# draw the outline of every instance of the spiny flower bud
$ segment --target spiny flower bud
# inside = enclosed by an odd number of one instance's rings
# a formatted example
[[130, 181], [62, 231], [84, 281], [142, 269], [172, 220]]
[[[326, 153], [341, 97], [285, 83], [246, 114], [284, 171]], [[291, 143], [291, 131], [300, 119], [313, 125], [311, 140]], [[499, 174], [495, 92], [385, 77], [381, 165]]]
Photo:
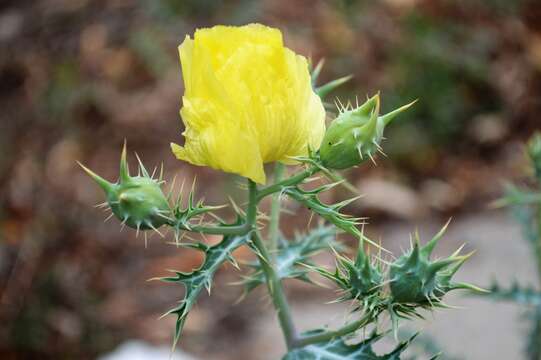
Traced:
[[334, 273], [320, 268], [316, 269], [321, 275], [334, 282], [343, 290], [344, 294], [338, 301], [356, 300], [361, 303], [356, 310], [361, 309], [368, 311], [373, 311], [378, 304], [380, 294], [382, 290], [383, 279], [383, 275], [379, 264], [373, 262], [365, 253], [363, 247], [363, 241], [361, 241], [354, 260], [350, 259], [339, 254], [336, 254], [337, 260], [337, 267]]
[[121, 155], [120, 168], [120, 173], [119, 180], [115, 183], [111, 183], [98, 175], [80, 163], [79, 164], [96, 182], [105, 192], [107, 199], [105, 206], [109, 205], [114, 215], [124, 224], [132, 228], [139, 230], [145, 230], [152, 229], [157, 231], [157, 228], [170, 221], [171, 210], [167, 199], [163, 193], [160, 186], [163, 182], [160, 174], [160, 179], [156, 180], [149, 175], [138, 156], [139, 164], [139, 175], [132, 177], [129, 173], [128, 165], [126, 159], [126, 146], [125, 144]]
[[385, 115], [379, 116], [380, 106], [380, 99], [378, 93], [360, 106], [348, 110], [348, 106], [342, 108], [340, 113], [327, 129], [320, 148], [320, 157], [324, 166], [331, 169], [345, 169], [359, 164], [370, 158], [371, 160], [377, 151], [382, 152], [380, 145], [383, 135], [384, 129], [397, 115], [410, 107], [414, 102], [401, 107]]
[[478, 291], [482, 291], [481, 289], [469, 284], [451, 282], [451, 279], [461, 266], [472, 254], [462, 256], [458, 256], [460, 248], [448, 258], [432, 261], [430, 260], [430, 256], [434, 248], [443, 235], [447, 226], [446, 224], [440, 232], [433, 237], [426, 245], [420, 247], [418, 235], [416, 235], [416, 241], [410, 252], [397, 259], [390, 267], [390, 287], [393, 303], [405, 303], [423, 306], [439, 302], [447, 292], [457, 289], [468, 289]]
[[537, 132], [530, 139], [527, 146], [528, 154], [532, 163], [534, 169], [535, 175], [537, 178], [541, 179], [541, 133]]

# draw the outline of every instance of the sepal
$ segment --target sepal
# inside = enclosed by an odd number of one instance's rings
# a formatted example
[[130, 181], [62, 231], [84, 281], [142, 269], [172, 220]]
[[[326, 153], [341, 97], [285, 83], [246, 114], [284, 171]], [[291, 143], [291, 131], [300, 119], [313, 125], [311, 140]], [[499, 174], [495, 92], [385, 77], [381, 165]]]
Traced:
[[312, 86], [315, 92], [322, 100], [326, 98], [329, 94], [348, 81], [352, 78], [352, 75], [345, 76], [328, 82], [320, 86], [317, 86], [317, 81], [318, 79], [324, 64], [324, 60], [322, 58], [318, 63], [311, 73], [311, 78]]

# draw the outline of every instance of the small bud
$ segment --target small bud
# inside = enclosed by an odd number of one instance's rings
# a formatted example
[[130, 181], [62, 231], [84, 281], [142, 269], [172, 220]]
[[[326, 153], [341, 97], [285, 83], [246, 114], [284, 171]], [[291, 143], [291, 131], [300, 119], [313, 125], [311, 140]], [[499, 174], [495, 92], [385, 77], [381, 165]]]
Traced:
[[343, 107], [341, 112], [328, 128], [323, 139], [320, 149], [320, 157], [324, 166], [331, 169], [345, 169], [359, 164], [369, 159], [373, 159], [377, 151], [382, 152], [380, 145], [383, 135], [384, 129], [397, 115], [410, 107], [414, 102], [401, 107], [385, 115], [379, 116], [380, 106], [380, 99], [378, 93], [362, 105], [350, 110]]
[[432, 261], [430, 260], [430, 256], [434, 248], [443, 235], [447, 224], [435, 237], [424, 246], [420, 246], [418, 235], [414, 245], [410, 252], [397, 259], [390, 267], [390, 288], [392, 296], [392, 301], [396, 303], [402, 303], [413, 304], [421, 306], [430, 306], [434, 303], [440, 302], [444, 295], [451, 290], [460, 289], [481, 290], [470, 284], [456, 283], [450, 282], [454, 275], [471, 254], [464, 256], [457, 256], [460, 249], [448, 258]]
[[110, 207], [114, 215], [124, 224], [132, 228], [144, 230], [153, 229], [155, 230], [170, 220], [171, 210], [168, 202], [160, 187], [161, 179], [155, 180], [150, 176], [139, 159], [139, 171], [140, 175], [132, 177], [129, 173], [128, 165], [126, 159], [126, 145], [124, 145], [121, 158], [119, 180], [115, 183], [111, 183], [98, 175], [80, 163], [79, 164], [97, 183], [105, 192], [107, 199], [107, 203]]
[[380, 264], [373, 261], [365, 253], [361, 241], [354, 260], [348, 258], [341, 255], [337, 254], [337, 266], [334, 272], [330, 272], [321, 268], [316, 269], [321, 275], [334, 282], [342, 289], [344, 295], [337, 301], [342, 301], [355, 300], [359, 302], [357, 309], [362, 309], [366, 311], [374, 311], [381, 303], [381, 293], [383, 289], [384, 279]]
[[533, 166], [535, 175], [539, 179], [541, 179], [541, 133], [537, 132], [530, 139], [527, 146], [528, 154]]

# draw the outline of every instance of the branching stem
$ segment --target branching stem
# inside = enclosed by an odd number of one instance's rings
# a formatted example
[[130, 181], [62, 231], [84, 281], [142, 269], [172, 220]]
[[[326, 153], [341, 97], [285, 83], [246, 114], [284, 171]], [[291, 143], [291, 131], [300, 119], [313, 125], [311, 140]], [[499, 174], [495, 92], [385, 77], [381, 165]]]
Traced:
[[292, 319], [290, 309], [281, 283], [273, 264], [267, 248], [255, 228], [256, 213], [257, 205], [257, 197], [258, 193], [256, 185], [253, 181], [249, 180], [249, 202], [247, 212], [247, 223], [253, 226], [252, 238], [253, 244], [258, 252], [260, 263], [264, 272], [268, 289], [278, 316], [279, 321], [288, 349], [291, 349], [293, 344], [296, 340], [296, 331]]
[[263, 188], [258, 191], [257, 196], [257, 202], [261, 201], [264, 197], [281, 191], [284, 187], [296, 185], [301, 183], [305, 179], [317, 173], [320, 169], [315, 166], [313, 166], [291, 177], [278, 182]]
[[329, 341], [336, 338], [346, 335], [358, 330], [371, 323], [377, 316], [377, 314], [367, 313], [363, 317], [344, 326], [336, 330], [329, 331], [301, 337], [294, 342], [293, 347], [302, 347], [311, 344], [319, 343]]

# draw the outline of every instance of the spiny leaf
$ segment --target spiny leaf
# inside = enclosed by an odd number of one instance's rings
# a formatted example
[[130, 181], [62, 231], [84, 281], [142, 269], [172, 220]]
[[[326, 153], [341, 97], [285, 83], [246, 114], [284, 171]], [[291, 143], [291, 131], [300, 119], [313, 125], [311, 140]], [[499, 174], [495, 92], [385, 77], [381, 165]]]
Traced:
[[177, 315], [173, 347], [176, 345], [180, 337], [184, 323], [189, 312], [195, 303], [201, 291], [204, 289], [210, 290], [214, 274], [223, 263], [229, 260], [233, 251], [237, 248], [246, 243], [249, 239], [249, 235], [241, 236], [225, 236], [221, 242], [211, 247], [205, 248], [205, 258], [201, 266], [197, 269], [188, 273], [176, 271], [175, 276], [159, 278], [163, 281], [178, 283], [182, 283], [185, 288], [185, 294], [183, 299], [179, 301], [179, 304], [164, 315], [173, 314]]
[[538, 222], [534, 208], [530, 206], [514, 206], [512, 212], [513, 216], [519, 223], [521, 225], [523, 236], [532, 246], [534, 251], [538, 250], [537, 249], [538, 243], [540, 236], [539, 231]]
[[400, 343], [392, 352], [382, 355], [377, 355], [372, 348], [374, 344], [383, 337], [383, 334], [374, 334], [367, 339], [357, 344], [348, 345], [342, 338], [335, 339], [324, 343], [311, 344], [291, 351], [284, 356], [282, 360], [399, 360], [400, 356], [415, 338], [415, 335], [407, 341]]
[[[201, 218], [202, 215], [207, 214], [214, 215], [212, 212], [226, 207], [226, 205], [213, 206], [205, 205], [203, 200], [195, 201], [195, 192], [194, 188], [195, 184], [195, 179], [188, 197], [187, 203], [184, 208], [182, 204], [181, 188], [173, 209], [173, 214], [175, 218], [173, 226], [178, 234], [181, 229], [190, 229], [192, 225], [190, 221], [196, 221]], [[221, 226], [226, 224], [220, 223]]]
[[516, 186], [512, 184], [507, 184], [505, 187], [505, 195], [501, 198], [493, 203], [493, 207], [502, 207], [512, 205], [521, 205], [541, 203], [541, 193], [531, 191], [527, 189], [521, 189]]
[[[283, 240], [279, 242], [277, 251], [275, 255], [276, 267], [277, 274], [280, 279], [293, 278], [309, 282], [310, 281], [307, 275], [309, 268], [300, 264], [310, 264], [310, 257], [322, 250], [329, 248], [331, 246], [337, 246], [335, 239], [336, 230], [334, 228], [321, 226], [302, 236], [298, 234], [295, 239], [291, 241]], [[252, 273], [246, 277], [242, 283], [245, 285], [246, 292], [251, 291], [261, 284], [265, 284], [265, 277], [259, 261], [249, 265], [254, 269]]]
[[382, 250], [388, 252], [386, 249], [384, 249], [378, 244], [371, 240], [359, 231], [357, 225], [361, 224], [362, 219], [351, 217], [342, 213], [331, 205], [327, 205], [321, 202], [316, 194], [311, 193], [310, 191], [306, 191], [296, 186], [284, 188], [284, 193], [305, 206], [342, 230], [352, 235], [357, 239], [361, 239]]
[[515, 281], [509, 288], [502, 288], [499, 284], [495, 283], [492, 286], [489, 293], [484, 294], [484, 295], [496, 300], [505, 301], [511, 301], [520, 304], [524, 305], [541, 307], [541, 293], [532, 287], [528, 287], [522, 286]]
[[315, 89], [316, 94], [322, 99], [323, 99], [332, 92], [352, 78], [352, 75], [348, 75], [331, 81], [325, 84], [320, 86]]

